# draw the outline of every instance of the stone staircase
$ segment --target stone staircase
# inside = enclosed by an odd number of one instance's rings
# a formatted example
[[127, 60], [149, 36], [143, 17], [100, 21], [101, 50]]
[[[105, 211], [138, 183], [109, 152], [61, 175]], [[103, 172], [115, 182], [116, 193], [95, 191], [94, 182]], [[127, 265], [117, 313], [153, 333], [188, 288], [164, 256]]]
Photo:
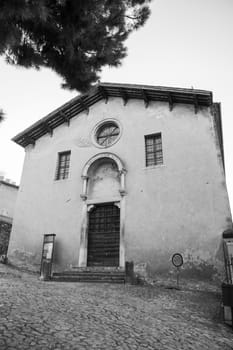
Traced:
[[80, 282], [87, 283], [85, 282], [100, 283], [126, 283], [126, 274], [124, 269], [114, 268], [106, 268], [102, 267], [100, 268], [92, 267], [88, 268], [73, 268], [72, 270], [60, 272], [53, 272], [51, 279], [52, 281], [65, 282]]

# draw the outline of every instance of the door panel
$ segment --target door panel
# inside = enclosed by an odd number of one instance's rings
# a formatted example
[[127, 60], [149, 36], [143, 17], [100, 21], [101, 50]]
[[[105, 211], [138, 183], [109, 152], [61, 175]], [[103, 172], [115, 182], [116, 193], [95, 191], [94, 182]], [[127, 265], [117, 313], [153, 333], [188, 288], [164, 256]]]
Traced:
[[88, 249], [87, 266], [119, 266], [119, 258], [120, 228], [120, 209], [112, 203], [108, 204], [104, 204], [96, 205], [89, 214], [88, 237]]

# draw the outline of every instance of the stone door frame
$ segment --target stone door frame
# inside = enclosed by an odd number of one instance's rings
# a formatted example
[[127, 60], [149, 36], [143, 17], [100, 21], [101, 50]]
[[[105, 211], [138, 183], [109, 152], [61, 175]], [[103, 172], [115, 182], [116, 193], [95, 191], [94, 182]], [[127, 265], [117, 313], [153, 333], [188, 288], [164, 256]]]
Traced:
[[[87, 265], [88, 234], [88, 213], [95, 204], [114, 202], [118, 206], [120, 210], [120, 236], [119, 259], [119, 268], [125, 268], [125, 241], [124, 237], [125, 225], [125, 211], [126, 191], [125, 184], [126, 170], [124, 167], [122, 162], [119, 157], [112, 153], [104, 152], [105, 153], [100, 153], [91, 158], [85, 165], [82, 172], [82, 180], [83, 182], [82, 193], [80, 196], [83, 201], [82, 211], [81, 218], [80, 241], [79, 258], [79, 267], [86, 267]], [[110, 198], [109, 197], [98, 200], [92, 200], [88, 198], [88, 172], [93, 163], [106, 158], [113, 160], [117, 166], [118, 171], [120, 176], [120, 185], [119, 196], [114, 197]]]

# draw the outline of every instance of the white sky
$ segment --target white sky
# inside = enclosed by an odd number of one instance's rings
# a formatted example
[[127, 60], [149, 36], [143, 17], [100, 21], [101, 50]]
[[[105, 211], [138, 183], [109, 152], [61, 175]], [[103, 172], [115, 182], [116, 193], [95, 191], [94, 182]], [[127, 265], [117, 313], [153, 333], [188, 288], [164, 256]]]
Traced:
[[[128, 56], [119, 69], [107, 68], [102, 71], [101, 81], [109, 82], [132, 83], [180, 87], [204, 89], [213, 91], [214, 101], [222, 103], [222, 112], [227, 184], [232, 208], [233, 206], [233, 160], [231, 153], [233, 146], [232, 130], [233, 126], [233, 6], [233, 0], [154, 0], [151, 5], [152, 15], [144, 27], [131, 35], [127, 42]], [[19, 183], [21, 174], [24, 156], [24, 149], [9, 140], [18, 133], [75, 96], [77, 92], [70, 92], [60, 88], [61, 78], [51, 71], [46, 69], [38, 71], [12, 67], [0, 59], [0, 106], [6, 113], [6, 120], [0, 126], [0, 173]]]

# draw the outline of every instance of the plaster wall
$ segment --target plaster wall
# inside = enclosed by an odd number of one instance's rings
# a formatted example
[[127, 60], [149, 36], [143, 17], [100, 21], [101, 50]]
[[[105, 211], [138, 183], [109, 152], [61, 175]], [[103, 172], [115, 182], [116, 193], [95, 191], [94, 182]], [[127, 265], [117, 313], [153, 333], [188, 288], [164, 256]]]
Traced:
[[6, 185], [6, 184], [0, 182], [0, 215], [5, 216], [11, 218], [13, 218], [14, 210], [17, 197], [18, 189], [15, 187]]
[[91, 168], [88, 174], [88, 188], [87, 195], [89, 199], [98, 200], [102, 200], [102, 198], [111, 197], [111, 198], [119, 196], [120, 185], [120, 181], [118, 172], [116, 164], [108, 159], [104, 159], [100, 164], [99, 160], [96, 165]]
[[[121, 98], [110, 98], [106, 105], [103, 100], [92, 106], [88, 115], [84, 112], [72, 119], [69, 127], [65, 124], [54, 129], [52, 138], [49, 134], [38, 139], [34, 147], [30, 145], [26, 149], [25, 159], [9, 249], [9, 256], [17, 254], [30, 257], [31, 261], [39, 267], [43, 237], [43, 234], [56, 233], [55, 268], [65, 268], [78, 265], [80, 237], [81, 216], [83, 205], [80, 195], [82, 191], [82, 170], [86, 162], [95, 155], [102, 152], [112, 152], [121, 159], [127, 171], [126, 177], [125, 218], [125, 248], [127, 261], [132, 260], [136, 263], [146, 263], [154, 272], [163, 272], [169, 268], [171, 255], [176, 252], [183, 253], [188, 268], [207, 264], [215, 268], [220, 264], [221, 258], [220, 249], [221, 233], [231, 225], [231, 216], [223, 169], [213, 119], [209, 108], [203, 108], [195, 115], [193, 106], [177, 104], [171, 112], [166, 103], [152, 101], [146, 109], [142, 100], [129, 100], [125, 107]], [[121, 136], [118, 142], [106, 149], [97, 147], [93, 140], [93, 132], [97, 123], [110, 118], [115, 119], [121, 125]], [[163, 157], [164, 161], [162, 165], [153, 167], [145, 167], [145, 154], [144, 135], [162, 132]], [[71, 150], [70, 174], [68, 179], [56, 181], [55, 174], [58, 152]]]

